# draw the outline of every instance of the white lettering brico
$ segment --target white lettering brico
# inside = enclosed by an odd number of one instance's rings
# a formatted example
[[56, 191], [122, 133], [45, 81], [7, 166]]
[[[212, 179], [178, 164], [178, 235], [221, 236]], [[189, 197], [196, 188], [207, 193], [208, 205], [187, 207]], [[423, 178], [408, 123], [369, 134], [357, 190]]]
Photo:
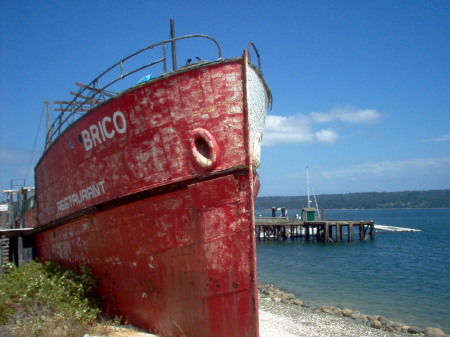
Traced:
[[117, 111], [112, 115], [112, 119], [110, 116], [106, 116], [95, 124], [90, 125], [88, 129], [81, 130], [81, 138], [84, 145], [86, 151], [90, 150], [94, 147], [104, 142], [108, 139], [112, 139], [117, 133], [122, 134], [126, 132], [127, 127], [126, 120], [124, 115], [121, 111]]

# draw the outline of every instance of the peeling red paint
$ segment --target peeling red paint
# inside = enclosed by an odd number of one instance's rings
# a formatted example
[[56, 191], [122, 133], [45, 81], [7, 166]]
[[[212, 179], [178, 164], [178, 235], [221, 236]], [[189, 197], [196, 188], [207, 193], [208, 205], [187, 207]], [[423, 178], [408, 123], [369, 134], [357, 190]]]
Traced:
[[[253, 204], [259, 182], [254, 172], [250, 141], [252, 130], [248, 124], [247, 90], [249, 85], [241, 74], [248, 72], [257, 73], [243, 60], [235, 59], [167, 77], [136, 88], [100, 106], [77, 121], [57, 139], [40, 161], [36, 169], [38, 226], [46, 229], [37, 234], [38, 257], [45, 260], [55, 259], [69, 266], [87, 262], [99, 278], [103, 306], [108, 314], [122, 316], [135, 325], [170, 336], [258, 336], [257, 294]], [[205, 129], [218, 154], [213, 165], [200, 166], [192, 147], [192, 131]], [[260, 78], [263, 97], [264, 114], [268, 105], [269, 95]], [[114, 126], [113, 116], [123, 116], [125, 121]], [[90, 134], [90, 146], [85, 146], [86, 133]], [[209, 153], [199, 149], [207, 158]]]

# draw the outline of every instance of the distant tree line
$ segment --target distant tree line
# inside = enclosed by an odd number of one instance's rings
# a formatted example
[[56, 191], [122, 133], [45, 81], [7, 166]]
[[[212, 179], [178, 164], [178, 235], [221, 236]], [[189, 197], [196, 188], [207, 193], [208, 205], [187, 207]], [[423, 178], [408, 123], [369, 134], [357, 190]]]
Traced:
[[[394, 208], [450, 208], [450, 188], [443, 190], [415, 191], [391, 192], [374, 192], [356, 193], [316, 195], [316, 197], [319, 208], [330, 209], [353, 209]], [[267, 197], [257, 197], [255, 204], [255, 209], [269, 209], [273, 207], [285, 207], [289, 209], [299, 209], [307, 207], [307, 196], [269, 196]], [[311, 204], [314, 207], [314, 197], [310, 196]]]

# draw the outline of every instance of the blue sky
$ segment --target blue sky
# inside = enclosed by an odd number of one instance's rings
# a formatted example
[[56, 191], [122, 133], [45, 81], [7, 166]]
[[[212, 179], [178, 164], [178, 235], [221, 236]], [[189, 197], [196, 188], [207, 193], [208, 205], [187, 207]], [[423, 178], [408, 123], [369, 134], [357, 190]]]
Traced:
[[[0, 189], [9, 188], [11, 179], [22, 179], [26, 177], [33, 145], [36, 138], [36, 153], [31, 163], [32, 168], [42, 152], [44, 139], [44, 121], [37, 139], [36, 134], [45, 98], [52, 100], [70, 100], [69, 91], [76, 91], [75, 82], [88, 82], [118, 60], [147, 45], [169, 38], [169, 18], [175, 18], [177, 35], [199, 33], [211, 35], [220, 42], [225, 57], [239, 56], [250, 40], [255, 43], [262, 58], [263, 71], [274, 98], [273, 107], [267, 118], [260, 173], [262, 183], [260, 195], [306, 195], [306, 167], [309, 166], [316, 194], [381, 191], [425, 190], [450, 188], [450, 1], [300, 1], [188, 1], [152, 0], [120, 1], [0, 0]], [[28, 172], [27, 185], [33, 184], [33, 169]]]

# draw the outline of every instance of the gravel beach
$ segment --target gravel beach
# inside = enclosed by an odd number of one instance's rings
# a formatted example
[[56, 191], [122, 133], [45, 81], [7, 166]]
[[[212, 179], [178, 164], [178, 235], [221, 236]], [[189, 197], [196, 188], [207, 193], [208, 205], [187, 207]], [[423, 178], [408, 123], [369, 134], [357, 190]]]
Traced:
[[393, 336], [448, 336], [439, 328], [428, 327], [424, 328], [407, 326], [401, 323], [390, 321], [384, 317], [375, 315], [365, 315], [354, 309], [331, 307], [325, 307], [317, 308], [304, 303], [301, 299], [296, 298], [293, 294], [287, 293], [275, 286], [269, 284], [259, 286], [259, 303], [260, 337], [301, 337], [361, 337], [365, 336], [372, 337]]
[[[357, 310], [343, 309], [332, 307], [313, 308], [306, 305], [292, 294], [286, 293], [272, 285], [259, 286], [259, 303], [260, 337], [388, 337], [439, 336], [448, 336], [441, 329], [409, 327], [402, 324], [389, 321], [383, 317], [362, 315]], [[126, 329], [122, 327], [105, 335], [101, 334], [96, 336], [126, 337], [161, 336], [152, 334], [140, 332], [131, 328]], [[84, 337], [94, 337], [87, 335]]]
[[338, 336], [347, 337], [354, 337], [371, 336], [375, 337], [388, 336], [416, 336], [406, 332], [402, 333], [386, 332], [367, 326], [360, 322], [348, 317], [339, 317], [322, 312], [318, 309], [307, 308], [292, 304], [287, 304], [279, 302], [275, 302], [267, 298], [261, 298], [259, 307], [260, 323], [260, 337], [297, 337], [301, 336], [310, 337], [334, 337]]
[[[306, 304], [292, 294], [287, 293], [272, 285], [259, 286], [259, 313], [260, 337], [394, 337], [407, 337], [422, 336], [426, 337], [441, 336], [448, 336], [441, 329], [433, 328], [408, 327], [400, 323], [392, 322], [381, 316], [372, 316], [364, 315], [355, 310], [332, 307], [314, 307]], [[137, 329], [132, 326], [120, 326], [98, 323], [90, 329], [90, 333], [79, 336], [88, 337], [161, 337], [160, 335], [153, 334]], [[14, 336], [7, 326], [0, 326], [0, 337]], [[222, 336], [226, 337], [235, 337], [233, 336]]]

